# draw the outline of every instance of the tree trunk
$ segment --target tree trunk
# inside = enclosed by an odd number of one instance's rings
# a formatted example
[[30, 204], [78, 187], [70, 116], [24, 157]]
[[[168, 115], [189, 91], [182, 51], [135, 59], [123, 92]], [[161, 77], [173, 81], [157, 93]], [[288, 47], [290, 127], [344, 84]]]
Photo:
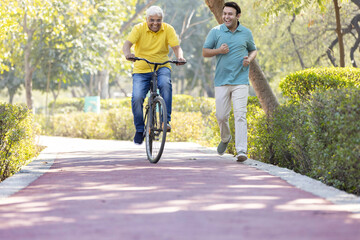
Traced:
[[[207, 83], [206, 79], [210, 79], [212, 77], [209, 77], [210, 73], [203, 68], [201, 68], [202, 73], [204, 77], [199, 78], [202, 80], [202, 89], [205, 89], [207, 96], [207, 97], [211, 97], [211, 98], [215, 97], [215, 93], [214, 88], [212, 84]], [[206, 76], [207, 75], [209, 76]]]
[[24, 66], [25, 74], [24, 72], [25, 78], [25, 82], [26, 100], [27, 106], [30, 110], [31, 109], [33, 108], [32, 95], [32, 76], [35, 69], [36, 62], [34, 66], [31, 65], [30, 54], [31, 54], [32, 40], [35, 29], [29, 29], [27, 23], [27, 11], [25, 11], [23, 22], [23, 31], [27, 38], [26, 43], [24, 49]]
[[108, 99], [109, 97], [109, 72], [106, 70], [101, 70], [103, 71], [99, 71], [98, 74], [100, 91], [100, 98], [103, 99]]
[[[350, 52], [350, 58], [353, 67], [358, 67], [355, 58], [355, 52], [358, 48], [360, 50], [359, 48], [360, 44], [360, 14], [358, 14], [351, 20], [351, 24], [352, 28], [354, 28], [357, 33], [357, 37], [355, 42], [353, 46], [351, 47]], [[358, 4], [360, 9], [360, 1], [356, 1], [358, 2], [356, 3], [353, 1], [356, 4]]]
[[16, 88], [8, 88], [9, 99], [9, 103], [12, 104], [13, 104], [14, 97], [16, 93]]
[[57, 98], [58, 98], [61, 88], [62, 82], [60, 79], [58, 82], [58, 87], [57, 92], [55, 89], [51, 89], [53, 96], [54, 102], [53, 100], [51, 111], [51, 115], [55, 114], [54, 113], [54, 110]]
[[300, 62], [302, 69], [305, 69], [306, 68], [304, 62], [302, 58], [298, 47], [297, 46], [294, 34], [292, 34], [291, 29], [293, 23], [295, 22], [296, 16], [297, 15], [293, 14], [293, 17], [288, 27], [288, 31], [292, 40], [295, 50], [296, 53]]
[[335, 10], [336, 20], [336, 32], [338, 36], [339, 49], [340, 55], [340, 67], [345, 67], [345, 60], [344, 45], [342, 31], [341, 27], [340, 12], [340, 8], [338, 4], [338, 0], [333, 0]]
[[26, 99], [27, 106], [30, 110], [31, 109], [33, 108], [32, 97], [32, 74], [33, 72], [31, 68], [30, 59], [30, 49], [31, 49], [29, 45], [31, 43], [28, 43], [25, 47], [24, 54], [25, 80]]
[[[253, 60], [250, 64], [250, 71], [249, 76], [255, 92], [258, 98], [263, 109], [267, 115], [271, 115], [272, 113], [279, 104], [277, 99], [272, 90], [264, 74], [256, 60]], [[214, 15], [218, 23], [222, 24], [223, 20], [222, 19], [222, 9], [224, 4], [224, 0], [205, 0], [206, 3], [211, 11]]]
[[48, 73], [47, 77], [46, 92], [45, 110], [45, 116], [48, 117], [48, 96], [50, 87], [50, 83], [51, 69], [52, 65], [51, 62], [49, 62]]
[[279, 104], [277, 99], [272, 90], [264, 74], [255, 58], [250, 64], [250, 72], [249, 74], [252, 85], [262, 107], [267, 115], [271, 115], [276, 108]]
[[128, 95], [126, 89], [124, 89], [121, 85], [121, 80], [120, 75], [117, 74], [115, 78], [115, 82], [117, 86], [118, 86], [120, 90], [124, 95], [124, 97], [128, 97]]
[[94, 78], [94, 74], [90, 74], [90, 78], [89, 82], [90, 80], [89, 87], [89, 96], [93, 96], [94, 94], [94, 83], [95, 79]]
[[224, 0], [205, 0], [205, 2], [211, 11], [214, 15], [218, 23], [221, 24], [223, 23], [222, 16], [222, 9], [225, 2]]

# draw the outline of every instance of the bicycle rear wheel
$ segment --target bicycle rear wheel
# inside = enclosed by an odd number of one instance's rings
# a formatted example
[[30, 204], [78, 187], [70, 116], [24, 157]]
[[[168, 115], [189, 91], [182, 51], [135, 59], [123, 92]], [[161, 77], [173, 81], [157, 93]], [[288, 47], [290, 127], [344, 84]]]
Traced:
[[152, 163], [157, 163], [160, 159], [163, 152], [166, 138], [167, 122], [167, 112], [165, 102], [161, 96], [157, 96], [150, 107], [146, 127], [146, 149], [148, 160]]

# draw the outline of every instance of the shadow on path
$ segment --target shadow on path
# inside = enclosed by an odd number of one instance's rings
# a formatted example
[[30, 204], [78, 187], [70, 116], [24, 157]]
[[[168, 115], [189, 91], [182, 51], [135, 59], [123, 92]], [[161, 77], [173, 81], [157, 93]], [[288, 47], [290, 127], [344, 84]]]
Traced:
[[158, 164], [150, 164], [146, 159], [144, 146], [135, 146], [130, 142], [51, 138], [47, 138], [51, 148], [58, 152], [56, 160], [49, 171], [21, 191], [0, 202], [0, 238], [12, 240], [23, 239], [131, 239], [162, 240], [179, 239], [183, 240], [274, 239], [278, 240], [315, 239], [337, 240], [356, 239], [360, 236], [360, 215], [337, 210], [330, 202], [294, 187], [278, 177], [244, 164], [239, 164], [226, 158], [199, 150], [196, 145], [188, 143], [167, 143], [163, 157]]

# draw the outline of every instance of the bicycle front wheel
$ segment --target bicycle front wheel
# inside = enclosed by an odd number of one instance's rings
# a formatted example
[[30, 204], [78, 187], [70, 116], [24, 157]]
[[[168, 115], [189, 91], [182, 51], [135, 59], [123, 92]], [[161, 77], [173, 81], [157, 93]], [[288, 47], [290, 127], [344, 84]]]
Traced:
[[149, 109], [146, 127], [146, 149], [148, 160], [152, 163], [157, 163], [160, 159], [163, 152], [166, 139], [167, 121], [167, 112], [165, 102], [159, 95], [154, 100]]

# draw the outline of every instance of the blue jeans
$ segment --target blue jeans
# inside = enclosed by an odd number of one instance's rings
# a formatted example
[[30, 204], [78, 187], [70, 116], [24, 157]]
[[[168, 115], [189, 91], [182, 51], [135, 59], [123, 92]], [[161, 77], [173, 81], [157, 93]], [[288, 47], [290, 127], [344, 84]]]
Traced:
[[[145, 127], [143, 113], [143, 105], [146, 95], [150, 89], [150, 82], [152, 77], [152, 73], [134, 73], [133, 76], [133, 84], [132, 99], [131, 104], [132, 102], [132, 110], [134, 118], [134, 122], [135, 128], [137, 132], [143, 132]], [[170, 122], [171, 120], [172, 95], [171, 71], [168, 67], [163, 67], [157, 70], [158, 78], [158, 87], [160, 94], [164, 100], [166, 105], [167, 111], [167, 121]]]

